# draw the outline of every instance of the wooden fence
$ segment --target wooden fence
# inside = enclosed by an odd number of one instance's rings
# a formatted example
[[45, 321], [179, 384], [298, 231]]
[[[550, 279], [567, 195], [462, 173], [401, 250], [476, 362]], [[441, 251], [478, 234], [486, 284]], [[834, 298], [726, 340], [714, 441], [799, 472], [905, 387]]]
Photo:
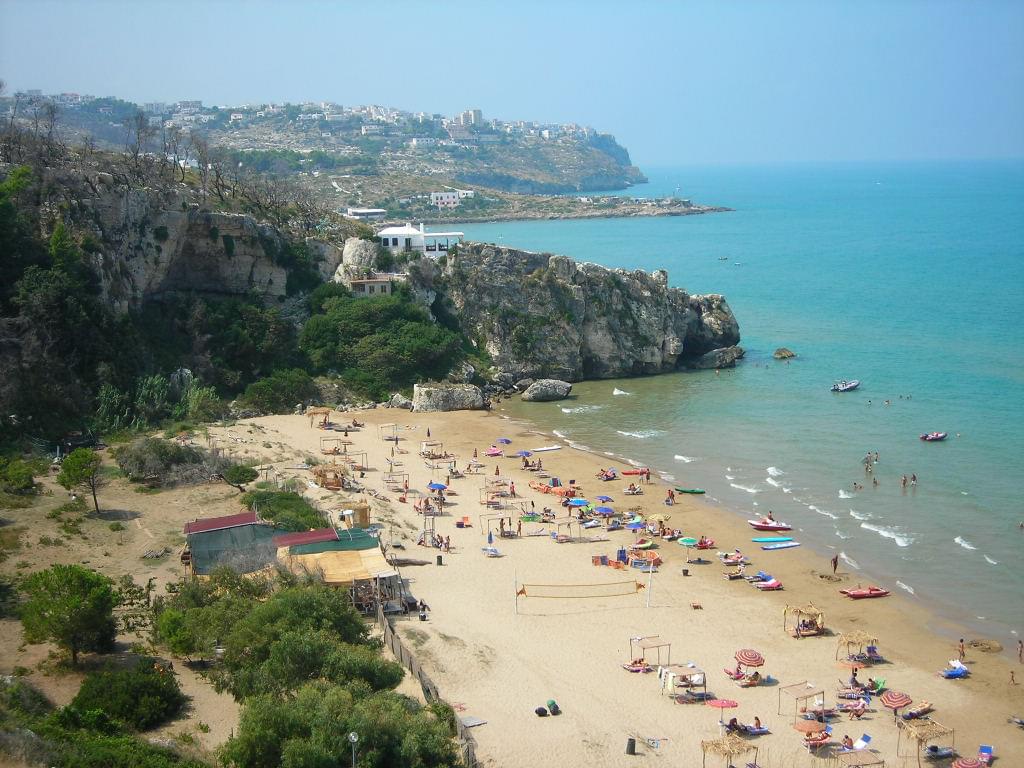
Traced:
[[[414, 655], [402, 641], [395, 629], [392, 619], [384, 614], [382, 607], [378, 605], [377, 620], [382, 629], [383, 641], [397, 659], [418, 680], [426, 702], [444, 701], [435, 683], [423, 669]], [[476, 743], [468, 728], [463, 725], [457, 712], [455, 719], [461, 757], [466, 768], [476, 768], [477, 764], [475, 754]]]

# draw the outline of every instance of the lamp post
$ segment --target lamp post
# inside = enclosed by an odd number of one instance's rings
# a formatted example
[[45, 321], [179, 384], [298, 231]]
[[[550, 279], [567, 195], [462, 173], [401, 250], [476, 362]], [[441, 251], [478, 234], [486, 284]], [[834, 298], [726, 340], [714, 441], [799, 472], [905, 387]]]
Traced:
[[351, 761], [352, 768], [356, 768], [356, 753], [357, 745], [359, 738], [358, 734], [354, 731], [349, 733], [348, 739], [351, 744], [352, 754], [352, 763]]

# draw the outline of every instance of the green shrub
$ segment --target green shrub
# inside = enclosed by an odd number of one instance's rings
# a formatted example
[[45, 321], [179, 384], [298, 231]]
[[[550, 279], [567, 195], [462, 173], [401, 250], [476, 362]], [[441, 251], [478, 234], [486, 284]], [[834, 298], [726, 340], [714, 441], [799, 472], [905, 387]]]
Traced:
[[18, 458], [9, 461], [0, 456], [0, 491], [13, 494], [24, 494], [34, 490], [34, 467], [27, 462]]
[[193, 476], [201, 478], [210, 474], [207, 468], [207, 457], [204, 452], [194, 447], [183, 445], [175, 441], [145, 437], [136, 440], [115, 450], [115, 457], [120, 468], [131, 481], [160, 485], [171, 484], [178, 481], [186, 481]]
[[189, 419], [200, 422], [215, 421], [223, 417], [226, 410], [223, 402], [218, 396], [216, 391], [213, 387], [191, 386], [186, 391], [183, 398], [186, 414]]
[[299, 494], [291, 492], [263, 491], [250, 491], [242, 496], [242, 503], [250, 508], [258, 509], [261, 518], [275, 522], [276, 527], [289, 531], [303, 531], [324, 526], [325, 522], [321, 514]]
[[87, 676], [72, 703], [74, 707], [83, 712], [98, 710], [138, 730], [145, 730], [156, 726], [175, 716], [181, 709], [186, 699], [173, 672], [156, 663], [153, 659], [143, 658], [134, 667], [93, 673]]
[[153, 231], [155, 239], [160, 242], [164, 242], [168, 239], [169, 235], [168, 228], [162, 225], [156, 227]]
[[299, 369], [277, 370], [269, 376], [249, 385], [240, 399], [244, 404], [262, 413], [275, 413], [290, 412], [297, 403], [309, 401], [317, 398], [318, 392], [312, 379], [306, 372]]

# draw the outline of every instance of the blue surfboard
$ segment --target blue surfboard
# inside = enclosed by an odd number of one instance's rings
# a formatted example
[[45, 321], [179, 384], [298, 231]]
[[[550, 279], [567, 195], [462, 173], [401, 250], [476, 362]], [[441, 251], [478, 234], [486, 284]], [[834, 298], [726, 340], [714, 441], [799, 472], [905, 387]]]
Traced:
[[786, 542], [763, 545], [761, 548], [762, 550], [771, 551], [791, 548], [800, 546], [800, 542], [790, 541], [791, 542]]
[[775, 537], [757, 537], [752, 539], [752, 542], [759, 543], [768, 543], [789, 542], [793, 540], [793, 537], [780, 536]]

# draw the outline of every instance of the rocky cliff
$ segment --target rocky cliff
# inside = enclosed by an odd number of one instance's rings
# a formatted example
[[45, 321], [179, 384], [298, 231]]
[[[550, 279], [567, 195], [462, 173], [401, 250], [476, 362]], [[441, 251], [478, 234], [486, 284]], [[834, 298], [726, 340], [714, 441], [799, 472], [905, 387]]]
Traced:
[[441, 262], [418, 260], [411, 269], [413, 290], [436, 311], [456, 321], [470, 340], [493, 360], [498, 380], [513, 382], [522, 378], [552, 377], [571, 381], [666, 372], [695, 362], [707, 352], [736, 345], [740, 339], [737, 321], [722, 295], [692, 295], [681, 289], [668, 287], [668, 273], [616, 270], [589, 263], [578, 263], [567, 257], [480, 244], [465, 244]]
[[[60, 218], [67, 220], [78, 235], [89, 235], [87, 251], [100, 280], [104, 299], [120, 312], [170, 292], [271, 297], [283, 297], [287, 290], [288, 269], [294, 266], [288, 245], [303, 241], [247, 214], [218, 211], [187, 185], [160, 182], [159, 186], [142, 186], [114, 173], [65, 167], [47, 169], [40, 188], [40, 222], [45, 226]], [[309, 238], [305, 240], [306, 250], [323, 279], [330, 279], [341, 260], [342, 251], [332, 243]]]

